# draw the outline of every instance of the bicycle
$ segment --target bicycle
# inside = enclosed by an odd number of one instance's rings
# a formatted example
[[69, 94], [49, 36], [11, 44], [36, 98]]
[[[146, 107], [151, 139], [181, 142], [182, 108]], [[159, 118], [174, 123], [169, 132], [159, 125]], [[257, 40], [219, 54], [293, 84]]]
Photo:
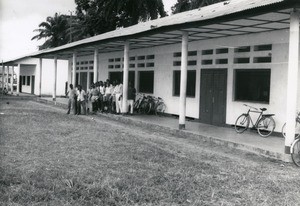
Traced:
[[148, 114], [150, 112], [151, 108], [151, 104], [149, 104], [149, 97], [143, 94], [137, 94], [138, 97], [135, 103], [134, 104], [134, 110], [141, 114]]
[[291, 156], [293, 162], [296, 166], [300, 167], [300, 138], [296, 138], [293, 142], [290, 150]]
[[166, 106], [162, 98], [158, 97], [154, 108], [155, 115], [159, 115], [159, 116], [163, 114], [165, 112], [166, 108]]
[[[243, 114], [238, 117], [235, 123], [235, 131], [238, 133], [242, 133], [249, 128], [250, 122], [251, 122], [253, 126], [252, 128], [257, 130], [260, 136], [265, 137], [267, 137], [271, 135], [274, 130], [276, 125], [274, 120], [272, 116], [274, 116], [274, 114], [262, 114], [267, 110], [266, 108], [262, 108], [258, 109], [254, 107], [244, 104], [244, 106], [249, 107], [248, 112]], [[255, 125], [250, 115], [250, 113], [259, 113], [259, 115], [255, 123]]]
[[[297, 112], [296, 120], [294, 121], [296, 121], [295, 130], [295, 138], [299, 138], [300, 134], [300, 112]], [[282, 128], [282, 134], [285, 139], [286, 136], [286, 123], [285, 123]]]

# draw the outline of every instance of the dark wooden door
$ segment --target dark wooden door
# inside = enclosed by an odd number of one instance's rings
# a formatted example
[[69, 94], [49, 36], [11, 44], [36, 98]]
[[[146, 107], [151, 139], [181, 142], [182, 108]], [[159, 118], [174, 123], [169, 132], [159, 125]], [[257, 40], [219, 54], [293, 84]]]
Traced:
[[23, 77], [24, 76], [19, 76], [20, 81], [19, 82], [19, 92], [22, 93]]
[[201, 69], [200, 104], [200, 121], [204, 123], [215, 125], [224, 125], [226, 122], [226, 102], [227, 80], [227, 69]]
[[31, 81], [32, 79], [31, 84], [31, 94], [34, 94], [35, 84], [35, 76], [32, 76]]
[[87, 91], [88, 86], [87, 85], [87, 72], [81, 72], [80, 75], [80, 85], [81, 85], [83, 90], [86, 91]]

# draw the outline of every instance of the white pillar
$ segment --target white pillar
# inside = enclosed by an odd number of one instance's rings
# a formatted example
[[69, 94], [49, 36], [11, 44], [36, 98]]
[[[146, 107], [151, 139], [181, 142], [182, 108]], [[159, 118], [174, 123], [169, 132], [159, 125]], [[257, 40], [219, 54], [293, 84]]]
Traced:
[[2, 92], [4, 95], [4, 75], [5, 67], [3, 63], [3, 60], [2, 62], [2, 86], [1, 84], [2, 88]]
[[5, 88], [6, 86], [8, 92], [9, 87], [8, 89], [9, 84], [8, 86], [9, 72], [9, 65], [7, 65], [7, 70], [5, 76], [6, 76], [5, 80], [6, 78], [5, 82], [6, 82]]
[[127, 113], [128, 111], [127, 101], [128, 97], [128, 85], [129, 67], [129, 53], [130, 47], [129, 40], [126, 40], [124, 46], [124, 60], [123, 77], [123, 92], [122, 109], [122, 113]]
[[77, 55], [75, 51], [73, 54], [73, 66], [72, 64], [73, 68], [72, 73], [73, 71], [72, 76], [72, 83], [75, 89], [76, 84], [75, 86], [76, 82], [76, 67]]
[[39, 97], [41, 97], [42, 93], [42, 58], [39, 58]]
[[299, 11], [292, 11], [290, 18], [290, 25], [289, 44], [289, 48], [288, 69], [287, 90], [287, 94], [286, 117], [286, 128], [285, 149], [285, 153], [289, 155], [292, 142], [293, 144], [295, 133], [295, 122], [297, 107], [297, 93], [298, 81], [299, 49]]
[[71, 83], [72, 85], [72, 61], [70, 58], [68, 61], [68, 88]]
[[20, 90], [20, 64], [18, 64], [17, 67], [16, 75], [17, 79], [17, 96], [19, 96]]
[[56, 91], [57, 77], [57, 56], [55, 56], [54, 59], [54, 76], [53, 91], [53, 101], [56, 101]]
[[14, 65], [12, 65], [11, 78], [11, 83], [10, 81], [11, 87], [10, 85], [11, 89], [11, 94], [13, 94], [13, 88], [14, 74]]
[[93, 81], [95, 84], [98, 80], [98, 50], [99, 49], [95, 48], [94, 53], [94, 63], [93, 68], [94, 76]]
[[181, 60], [181, 66], [180, 85], [180, 93], [179, 112], [179, 129], [185, 129], [185, 125], [186, 107], [186, 98], [187, 78], [187, 68], [188, 48], [188, 32], [184, 31], [182, 34], [182, 41]]

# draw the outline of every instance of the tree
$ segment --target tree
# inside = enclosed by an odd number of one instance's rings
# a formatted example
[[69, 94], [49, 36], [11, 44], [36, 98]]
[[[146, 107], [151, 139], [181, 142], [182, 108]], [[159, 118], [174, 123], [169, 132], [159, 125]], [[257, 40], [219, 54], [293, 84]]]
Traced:
[[39, 24], [39, 29], [34, 30], [35, 32], [39, 32], [39, 34], [33, 37], [32, 38], [31, 40], [37, 39], [38, 40], [45, 38], [46, 41], [40, 47], [39, 45], [39, 50], [49, 48], [55, 47], [68, 43], [69, 39], [67, 35], [67, 30], [69, 27], [68, 21], [66, 16], [55, 13], [54, 17], [50, 17], [50, 16], [46, 18], [46, 21]]
[[213, 4], [224, 1], [226, 0], [177, 0], [176, 4], [171, 8], [172, 12], [172, 14], [174, 14], [182, 12], [199, 8]]
[[162, 0], [74, 0], [77, 5], [77, 15], [81, 21], [85, 23], [88, 28], [88, 32], [91, 36], [113, 30], [117, 28], [123, 27], [127, 27], [138, 23], [139, 22], [166, 16], [166, 14]]

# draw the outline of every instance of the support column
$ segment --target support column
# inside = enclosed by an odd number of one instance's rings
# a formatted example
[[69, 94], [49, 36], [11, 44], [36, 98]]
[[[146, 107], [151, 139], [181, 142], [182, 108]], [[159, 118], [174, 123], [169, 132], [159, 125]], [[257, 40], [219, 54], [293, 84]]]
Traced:
[[57, 77], [57, 56], [55, 56], [54, 59], [54, 77], [53, 92], [53, 101], [56, 101], [56, 91]]
[[187, 78], [187, 68], [188, 48], [188, 32], [184, 31], [182, 34], [182, 41], [181, 60], [181, 66], [180, 85], [180, 93], [179, 112], [179, 129], [185, 129], [185, 125], [186, 107], [186, 98]]
[[5, 67], [3, 63], [3, 60], [2, 62], [2, 86], [1, 84], [2, 88], [2, 92], [4, 95], [4, 73]]
[[39, 58], [39, 97], [41, 97], [42, 93], [42, 58]]
[[297, 107], [297, 95], [298, 81], [299, 49], [299, 29], [300, 11], [295, 10], [291, 14], [290, 19], [290, 23], [289, 46], [288, 69], [287, 89], [286, 122], [286, 128], [285, 149], [285, 153], [290, 155], [290, 148], [294, 140], [295, 132], [295, 122]]
[[95, 48], [94, 53], [94, 61], [93, 70], [94, 74], [93, 81], [95, 84], [98, 80], [98, 50], [99, 49]]
[[69, 85], [72, 84], [72, 61], [70, 58], [68, 61], [68, 87], [69, 89]]
[[20, 64], [18, 64], [17, 67], [16, 75], [17, 79], [17, 96], [19, 96], [20, 90]]
[[128, 111], [127, 101], [128, 97], [128, 85], [129, 67], [129, 55], [130, 45], [129, 40], [126, 40], [124, 46], [124, 61], [123, 78], [123, 92], [122, 109], [122, 113], [127, 113]]
[[13, 94], [13, 88], [14, 74], [14, 65], [12, 65], [11, 79], [10, 83], [11, 85], [11, 94]]
[[9, 88], [8, 89], [9, 84], [8, 86], [9, 72], [9, 65], [6, 66], [7, 70], [6, 72], [5, 70], [5, 77], [6, 75], [5, 82], [6, 83], [5, 86], [8, 92]]
[[77, 56], [76, 51], [74, 51], [73, 56], [73, 63], [72, 67], [73, 65], [72, 72], [73, 72], [72, 75], [72, 83], [75, 89], [76, 84], [75, 86], [76, 82], [76, 66]]

